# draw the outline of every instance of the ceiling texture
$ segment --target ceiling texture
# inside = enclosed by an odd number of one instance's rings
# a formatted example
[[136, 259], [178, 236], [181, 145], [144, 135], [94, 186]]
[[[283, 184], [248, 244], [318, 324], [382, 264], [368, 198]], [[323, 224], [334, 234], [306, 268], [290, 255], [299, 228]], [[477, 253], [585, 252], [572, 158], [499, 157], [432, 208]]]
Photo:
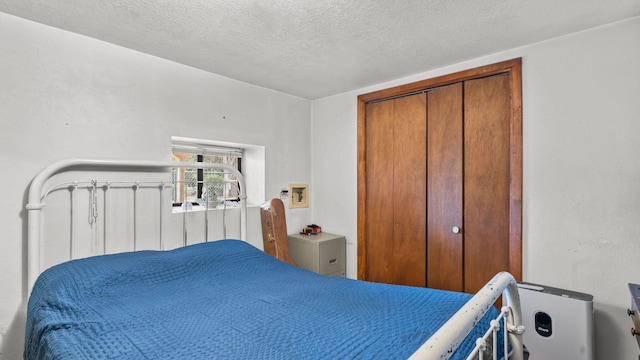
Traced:
[[0, 11], [170, 60], [244, 82], [309, 99], [316, 99], [376, 84], [509, 49], [533, 43], [640, 15], [640, 0], [372, 0], [368, 1], [330, 0], [0, 0]]

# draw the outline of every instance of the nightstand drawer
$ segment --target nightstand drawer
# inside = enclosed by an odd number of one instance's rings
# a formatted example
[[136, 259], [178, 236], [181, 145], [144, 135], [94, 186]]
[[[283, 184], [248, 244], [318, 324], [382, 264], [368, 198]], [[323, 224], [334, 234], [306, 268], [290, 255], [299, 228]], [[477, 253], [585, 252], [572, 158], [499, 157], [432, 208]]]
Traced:
[[335, 239], [334, 241], [325, 241], [319, 245], [319, 272], [323, 274], [329, 274], [345, 270], [345, 246], [344, 237]]
[[307, 235], [299, 234], [289, 235], [289, 251], [292, 258], [299, 266], [322, 274], [336, 276], [345, 276], [346, 246], [346, 241], [344, 236], [327, 233], [322, 233], [314, 235]]
[[335, 272], [326, 274], [326, 275], [331, 276], [342, 277], [346, 277], [346, 269], [342, 269]]

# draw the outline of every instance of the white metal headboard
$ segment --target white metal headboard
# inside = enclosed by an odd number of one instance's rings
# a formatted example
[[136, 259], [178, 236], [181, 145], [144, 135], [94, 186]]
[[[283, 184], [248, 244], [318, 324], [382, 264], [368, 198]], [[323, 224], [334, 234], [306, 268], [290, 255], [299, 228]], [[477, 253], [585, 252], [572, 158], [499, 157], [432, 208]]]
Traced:
[[240, 239], [247, 241], [247, 215], [246, 192], [244, 177], [237, 169], [231, 166], [222, 164], [140, 160], [116, 160], [94, 159], [66, 159], [51, 164], [38, 173], [30, 185], [26, 208], [28, 212], [28, 244], [28, 261], [27, 274], [29, 295], [35, 282], [41, 271], [42, 260], [41, 255], [41, 212], [45, 205], [43, 201], [43, 188], [47, 180], [54, 175], [65, 171], [76, 170], [94, 170], [101, 171], [129, 169], [137, 171], [168, 170], [172, 168], [188, 168], [219, 169], [230, 173], [236, 176], [240, 185], [239, 193], [240, 205]]

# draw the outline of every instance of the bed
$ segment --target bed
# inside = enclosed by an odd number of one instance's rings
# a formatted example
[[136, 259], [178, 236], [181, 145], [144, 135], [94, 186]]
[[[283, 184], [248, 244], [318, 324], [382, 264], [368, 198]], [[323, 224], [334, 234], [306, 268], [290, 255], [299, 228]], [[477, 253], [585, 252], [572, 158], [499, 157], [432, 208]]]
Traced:
[[[164, 251], [169, 231], [161, 229], [172, 224], [165, 219], [167, 210], [159, 211], [159, 228], [152, 237], [159, 235], [158, 250], [144, 249], [83, 257], [51, 266], [42, 266], [43, 231], [41, 225], [46, 195], [60, 185], [50, 185], [52, 176], [74, 169], [74, 176], [85, 176], [83, 168], [92, 176], [105, 170], [122, 172], [147, 170], [154, 174], [173, 167], [204, 167], [200, 164], [146, 161], [89, 160], [70, 159], [51, 164], [33, 179], [29, 193], [28, 264], [29, 297], [24, 355], [25, 359], [367, 359], [375, 358], [465, 359], [469, 356], [482, 358], [488, 350], [497, 359], [508, 353], [511, 359], [523, 359], [521, 322], [516, 282], [509, 273], [499, 273], [475, 295], [412, 287], [374, 283], [317, 274], [277, 259], [247, 242], [245, 187], [240, 173], [239, 239], [208, 241], [209, 223], [206, 219], [204, 242], [188, 244], [183, 220], [184, 246]], [[79, 191], [94, 198], [96, 189], [107, 188], [94, 179], [87, 182], [89, 191]], [[164, 179], [148, 188], [160, 194], [161, 205], [166, 184]], [[499, 311], [492, 305], [504, 291], [505, 306]], [[69, 189], [72, 194], [83, 181], [73, 180]], [[140, 192], [141, 182], [135, 181], [132, 190]], [[107, 248], [105, 238], [101, 246], [92, 246], [93, 250]], [[222, 166], [223, 170], [235, 173], [235, 169]], [[89, 211], [95, 211], [95, 203], [90, 202]], [[206, 217], [210, 211], [199, 212]], [[79, 241], [77, 231], [72, 237]]]

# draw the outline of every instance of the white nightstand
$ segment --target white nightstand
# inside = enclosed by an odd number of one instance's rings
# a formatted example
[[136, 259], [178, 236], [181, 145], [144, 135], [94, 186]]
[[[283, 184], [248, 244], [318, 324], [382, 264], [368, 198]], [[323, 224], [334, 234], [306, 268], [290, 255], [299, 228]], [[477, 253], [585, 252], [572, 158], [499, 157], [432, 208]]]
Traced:
[[288, 236], [289, 250], [290, 254], [293, 259], [299, 266], [325, 275], [346, 277], [346, 268], [345, 264], [346, 258], [346, 240], [344, 236], [322, 232], [315, 235], [294, 234]]

